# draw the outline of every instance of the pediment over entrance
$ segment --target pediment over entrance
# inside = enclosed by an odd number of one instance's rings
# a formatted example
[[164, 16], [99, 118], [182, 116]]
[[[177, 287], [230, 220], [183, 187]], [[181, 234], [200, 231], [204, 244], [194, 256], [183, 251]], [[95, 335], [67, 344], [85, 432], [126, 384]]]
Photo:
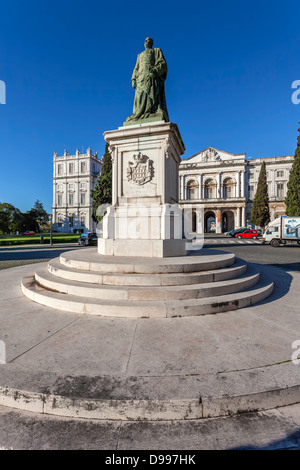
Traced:
[[182, 160], [181, 165], [205, 164], [203, 165], [212, 164], [223, 163], [227, 162], [230, 163], [245, 162], [246, 154], [234, 154], [224, 151], [211, 147], [209, 147], [196, 154], [191, 157]]

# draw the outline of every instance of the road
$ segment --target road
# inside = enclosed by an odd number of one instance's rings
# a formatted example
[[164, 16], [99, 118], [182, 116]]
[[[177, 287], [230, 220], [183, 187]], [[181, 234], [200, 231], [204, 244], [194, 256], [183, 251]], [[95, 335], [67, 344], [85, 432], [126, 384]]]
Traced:
[[[205, 247], [231, 252], [248, 262], [277, 266], [287, 270], [293, 270], [300, 271], [300, 246], [294, 245], [288, 245], [275, 248], [268, 245], [262, 245], [261, 240], [239, 240], [223, 235], [205, 234]], [[75, 243], [70, 243], [66, 244], [58, 244], [51, 247], [48, 245], [34, 245], [10, 247], [0, 247], [0, 269], [45, 261], [59, 256], [62, 252], [71, 250], [84, 249]]]
[[300, 246], [295, 244], [286, 245], [276, 248], [269, 245], [263, 245], [261, 239], [255, 240], [243, 239], [241, 240], [233, 238], [229, 236], [210, 234], [205, 234], [205, 248], [217, 248], [221, 250], [234, 253], [238, 257], [250, 262], [280, 267], [286, 270], [291, 270], [300, 271]]
[[63, 244], [59, 244], [51, 246], [49, 245], [26, 245], [18, 246], [0, 247], [0, 269], [1, 269], [40, 262], [47, 261], [53, 258], [60, 256], [60, 254], [66, 251], [82, 248], [77, 245], [77, 243], [67, 243]]

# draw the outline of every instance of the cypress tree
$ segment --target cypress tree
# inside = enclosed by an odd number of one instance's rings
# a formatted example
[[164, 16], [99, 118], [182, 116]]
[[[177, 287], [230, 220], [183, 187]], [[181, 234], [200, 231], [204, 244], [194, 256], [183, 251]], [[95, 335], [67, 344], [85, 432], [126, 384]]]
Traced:
[[251, 222], [254, 224], [259, 226], [263, 228], [268, 224], [270, 220], [269, 207], [268, 188], [267, 181], [266, 168], [266, 164], [263, 160], [259, 176], [257, 189], [253, 203], [251, 214]]
[[97, 210], [100, 205], [105, 204], [112, 204], [112, 162], [110, 153], [108, 143], [106, 143], [105, 148], [105, 152], [102, 158], [102, 166], [101, 173], [97, 181], [95, 189], [91, 191], [91, 197], [93, 200], [93, 221], [98, 222], [103, 218], [104, 214], [101, 216], [97, 216]]
[[297, 147], [295, 153], [293, 164], [290, 172], [289, 179], [287, 187], [288, 187], [287, 195], [285, 200], [286, 208], [286, 215], [291, 216], [300, 216], [300, 128], [298, 128], [299, 134], [297, 140]]

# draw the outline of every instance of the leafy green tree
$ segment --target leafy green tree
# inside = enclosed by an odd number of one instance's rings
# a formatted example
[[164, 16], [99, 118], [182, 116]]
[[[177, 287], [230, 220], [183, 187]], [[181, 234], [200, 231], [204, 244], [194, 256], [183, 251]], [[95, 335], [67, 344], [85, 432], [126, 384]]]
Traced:
[[266, 164], [263, 160], [261, 167], [258, 182], [257, 190], [254, 199], [251, 214], [251, 222], [254, 224], [259, 226], [263, 228], [268, 224], [270, 220], [269, 205], [268, 190], [266, 170]]
[[19, 209], [15, 208], [12, 204], [8, 203], [0, 203], [0, 231], [3, 233], [11, 233], [16, 231], [19, 230], [19, 225], [21, 217], [21, 213]]
[[286, 208], [286, 215], [291, 216], [300, 216], [300, 128], [298, 128], [299, 134], [297, 140], [297, 147], [295, 153], [293, 164], [290, 172], [289, 179], [287, 187], [288, 187], [287, 195], [285, 200]]
[[95, 189], [91, 191], [91, 197], [93, 200], [93, 221], [98, 222], [103, 218], [104, 214], [97, 217], [97, 210], [100, 205], [105, 204], [112, 204], [112, 162], [110, 153], [108, 143], [106, 143], [105, 148], [105, 152], [102, 159], [102, 168], [101, 173], [97, 181]]
[[33, 208], [29, 211], [28, 216], [28, 222], [30, 221], [30, 226], [32, 223], [30, 220], [31, 218], [34, 222], [35, 226], [34, 230], [37, 232], [41, 232], [44, 225], [46, 225], [49, 219], [49, 215], [48, 214], [44, 208], [42, 203], [38, 200], [35, 203]]

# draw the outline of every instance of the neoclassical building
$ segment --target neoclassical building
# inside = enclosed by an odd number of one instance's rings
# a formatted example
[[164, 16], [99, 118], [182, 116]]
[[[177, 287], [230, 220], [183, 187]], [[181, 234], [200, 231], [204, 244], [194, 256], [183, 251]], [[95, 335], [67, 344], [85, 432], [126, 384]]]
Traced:
[[[179, 168], [180, 207], [192, 209], [192, 224], [194, 232], [213, 232], [220, 233], [244, 226], [250, 222], [250, 217], [253, 200], [256, 192], [259, 174], [262, 162], [266, 163], [271, 220], [285, 213], [285, 206], [284, 202], [287, 190], [287, 184], [294, 157], [290, 156], [253, 159], [246, 158], [246, 154], [233, 154], [210, 147], [182, 161]], [[202, 207], [203, 211], [198, 208]]]
[[90, 146], [85, 153], [81, 153], [77, 148], [76, 155], [70, 155], [65, 149], [64, 156], [59, 156], [54, 151], [53, 164], [53, 230], [66, 233], [72, 233], [74, 229], [82, 228], [85, 232], [92, 231], [96, 231], [96, 225], [92, 218], [93, 208], [92, 200], [90, 196], [91, 190], [95, 188], [97, 179], [101, 171], [102, 163], [98, 156], [98, 153], [93, 154]]

